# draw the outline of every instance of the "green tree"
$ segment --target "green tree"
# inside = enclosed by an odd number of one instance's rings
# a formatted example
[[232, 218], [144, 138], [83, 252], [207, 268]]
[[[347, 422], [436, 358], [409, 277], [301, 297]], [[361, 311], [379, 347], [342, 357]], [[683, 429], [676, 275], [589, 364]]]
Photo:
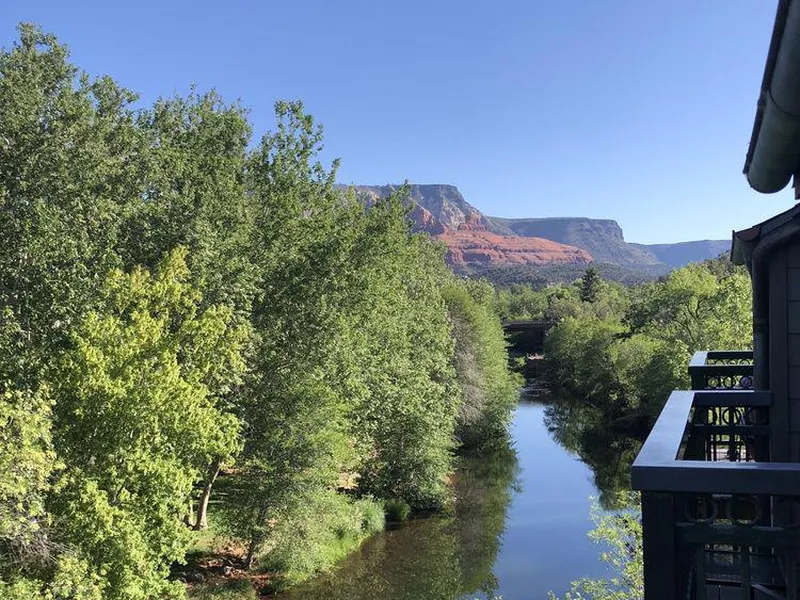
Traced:
[[9, 50], [0, 51], [0, 224], [5, 239], [0, 251], [0, 305], [11, 309], [26, 344], [51, 350], [64, 343], [69, 331], [91, 304], [99, 284], [109, 269], [119, 264], [114, 249], [124, 205], [140, 196], [139, 176], [144, 146], [129, 106], [136, 98], [134, 94], [117, 86], [109, 77], [91, 80], [69, 63], [66, 48], [31, 24], [20, 25], [20, 41]]
[[581, 279], [580, 288], [580, 298], [582, 302], [587, 302], [592, 303], [598, 300], [600, 293], [600, 288], [602, 285], [602, 280], [594, 267], [588, 267]]
[[452, 469], [453, 436], [459, 401], [452, 359], [454, 346], [441, 284], [447, 274], [442, 250], [423, 235], [411, 234], [401, 196], [395, 195], [373, 206], [366, 214], [365, 227], [356, 247], [357, 256], [364, 257], [358, 288], [363, 294], [351, 330], [362, 339], [361, 347], [371, 355], [362, 360], [365, 391], [353, 415], [353, 429], [361, 462], [359, 469], [362, 488], [380, 497], [405, 499], [413, 508], [439, 508], [447, 497], [445, 477]]
[[51, 476], [60, 467], [52, 446], [50, 414], [51, 406], [46, 390], [36, 393], [6, 387], [0, 400], [0, 563], [0, 580], [5, 576], [41, 568], [47, 564], [54, 550], [50, 534], [45, 502], [50, 489]]
[[664, 281], [644, 285], [635, 291], [632, 304], [625, 317], [625, 321], [632, 332], [641, 332], [672, 344], [681, 344], [688, 352], [710, 349], [737, 349], [749, 339], [752, 329], [750, 280], [743, 268], [734, 269], [729, 273], [717, 274], [715, 270], [704, 264], [692, 264], [672, 272]]
[[215, 91], [200, 94], [193, 89], [187, 98], [159, 99], [152, 109], [141, 111], [137, 118], [138, 129], [150, 146], [142, 176], [144, 192], [127, 213], [120, 234], [120, 250], [127, 266], [144, 265], [152, 269], [166, 253], [181, 245], [189, 249], [186, 258], [194, 285], [202, 290], [204, 304], [225, 304], [233, 307], [238, 316], [248, 319], [255, 290], [256, 267], [249, 260], [254, 216], [245, 178], [245, 174], [251, 130], [245, 109], [237, 104], [227, 105]]
[[243, 367], [240, 355], [243, 333], [232, 325], [232, 311], [222, 305], [200, 309], [201, 297], [191, 286], [183, 249], [167, 256], [154, 275], [139, 267], [129, 274], [114, 271], [104, 286], [97, 309], [89, 312], [73, 335], [73, 346], [62, 359], [57, 374], [54, 447], [66, 466], [47, 507], [60, 523], [59, 535], [89, 561], [93, 572], [102, 575], [103, 598], [180, 597], [183, 589], [166, 579], [171, 562], [181, 560], [189, 540], [182, 517], [186, 514], [193, 484], [199, 480], [203, 468], [216, 456], [230, 457], [237, 450], [238, 422], [229, 414], [221, 411], [209, 390], [236, 384]]
[[[119, 249], [126, 266], [144, 265], [153, 269], [166, 253], [179, 246], [187, 248], [186, 259], [193, 285], [202, 292], [204, 306], [225, 305], [233, 310], [239, 326], [249, 328], [253, 301], [256, 293], [256, 267], [250, 260], [254, 221], [253, 206], [246, 188], [245, 174], [251, 130], [245, 110], [237, 104], [227, 105], [216, 92], [200, 94], [193, 90], [187, 98], [159, 99], [153, 108], [139, 112], [136, 125], [147, 140], [149, 153], [142, 174], [144, 193], [129, 209], [121, 226]], [[195, 529], [207, 528], [207, 509], [215, 481], [226, 457], [215, 455], [205, 469], [203, 490], [199, 500]], [[229, 389], [211, 389], [232, 411], [238, 399]]]
[[458, 384], [463, 397], [460, 403], [456, 423], [456, 434], [461, 444], [468, 446], [489, 446], [503, 442], [507, 433], [513, 409], [517, 405], [520, 381], [509, 373], [507, 346], [500, 323], [492, 305], [492, 289], [489, 283], [466, 281], [453, 278], [444, 290], [451, 326], [452, 335], [455, 341], [454, 360]]
[[348, 242], [340, 199], [333, 187], [335, 168], [328, 174], [314, 158], [321, 142], [321, 131], [304, 111], [300, 103], [277, 103], [278, 130], [265, 136], [248, 165], [249, 186], [255, 210], [251, 261], [258, 266], [257, 285], [259, 290], [253, 312], [254, 345], [249, 374], [241, 394], [240, 415], [246, 425], [245, 444], [232, 501], [226, 505], [228, 531], [248, 544], [247, 563], [252, 564], [270, 537], [274, 522], [292, 518], [292, 509], [302, 503], [305, 494], [313, 494], [335, 485], [341, 468], [351, 450], [345, 435], [346, 417], [352, 400], [342, 394], [336, 378], [327, 376], [339, 332], [342, 273]]

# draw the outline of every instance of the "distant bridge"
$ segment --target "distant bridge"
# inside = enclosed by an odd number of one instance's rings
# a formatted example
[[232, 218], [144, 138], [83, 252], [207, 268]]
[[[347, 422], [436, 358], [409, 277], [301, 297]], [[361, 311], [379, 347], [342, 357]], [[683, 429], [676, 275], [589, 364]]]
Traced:
[[545, 335], [556, 323], [551, 320], [516, 320], [503, 323], [503, 328], [508, 337], [513, 350], [520, 353], [531, 354], [541, 354], [543, 350], [543, 346]]

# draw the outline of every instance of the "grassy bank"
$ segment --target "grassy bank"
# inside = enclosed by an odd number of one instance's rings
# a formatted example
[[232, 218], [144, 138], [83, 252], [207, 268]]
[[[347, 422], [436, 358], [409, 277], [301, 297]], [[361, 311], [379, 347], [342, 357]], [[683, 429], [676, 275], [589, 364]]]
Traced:
[[188, 557], [187, 568], [178, 576], [186, 581], [190, 598], [246, 598], [253, 594], [277, 591], [302, 582], [315, 575], [328, 570], [358, 547], [370, 536], [384, 529], [385, 520], [383, 503], [370, 498], [353, 499], [349, 495], [331, 490], [308, 496], [305, 503], [283, 519], [269, 524], [271, 543], [257, 556], [258, 570], [244, 570], [245, 548], [224, 535], [226, 506], [218, 504], [212, 509], [211, 520], [217, 524], [216, 528], [196, 533], [195, 544]]

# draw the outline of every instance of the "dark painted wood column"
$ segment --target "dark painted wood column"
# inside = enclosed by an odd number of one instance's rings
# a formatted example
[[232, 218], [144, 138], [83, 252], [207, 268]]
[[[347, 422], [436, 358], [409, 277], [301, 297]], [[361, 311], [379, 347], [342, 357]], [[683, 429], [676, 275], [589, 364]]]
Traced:
[[674, 503], [672, 494], [656, 492], [643, 492], [641, 497], [642, 513], [644, 567], [644, 600], [678, 600], [678, 578], [676, 559], [676, 548], [674, 518]]

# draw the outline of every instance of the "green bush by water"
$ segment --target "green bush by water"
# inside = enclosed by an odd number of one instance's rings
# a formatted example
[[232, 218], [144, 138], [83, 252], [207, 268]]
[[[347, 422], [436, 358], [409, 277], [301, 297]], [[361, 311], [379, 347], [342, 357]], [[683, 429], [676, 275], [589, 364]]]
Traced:
[[392, 499], [385, 502], [384, 509], [386, 516], [386, 520], [390, 522], [404, 522], [408, 517], [411, 511], [411, 509], [408, 503], [401, 499]]
[[276, 525], [271, 537], [274, 545], [262, 558], [261, 565], [266, 570], [284, 573], [281, 584], [285, 586], [298, 583], [317, 573], [328, 569], [355, 549], [369, 536], [384, 529], [384, 516], [380, 504], [371, 498], [363, 498], [355, 501], [332, 490], [326, 490], [322, 492], [309, 494], [302, 503]]
[[366, 535], [371, 535], [384, 529], [386, 519], [384, 512], [381, 508], [380, 504], [371, 498], [364, 498], [354, 502], [354, 504], [360, 512], [362, 516], [362, 532]]

